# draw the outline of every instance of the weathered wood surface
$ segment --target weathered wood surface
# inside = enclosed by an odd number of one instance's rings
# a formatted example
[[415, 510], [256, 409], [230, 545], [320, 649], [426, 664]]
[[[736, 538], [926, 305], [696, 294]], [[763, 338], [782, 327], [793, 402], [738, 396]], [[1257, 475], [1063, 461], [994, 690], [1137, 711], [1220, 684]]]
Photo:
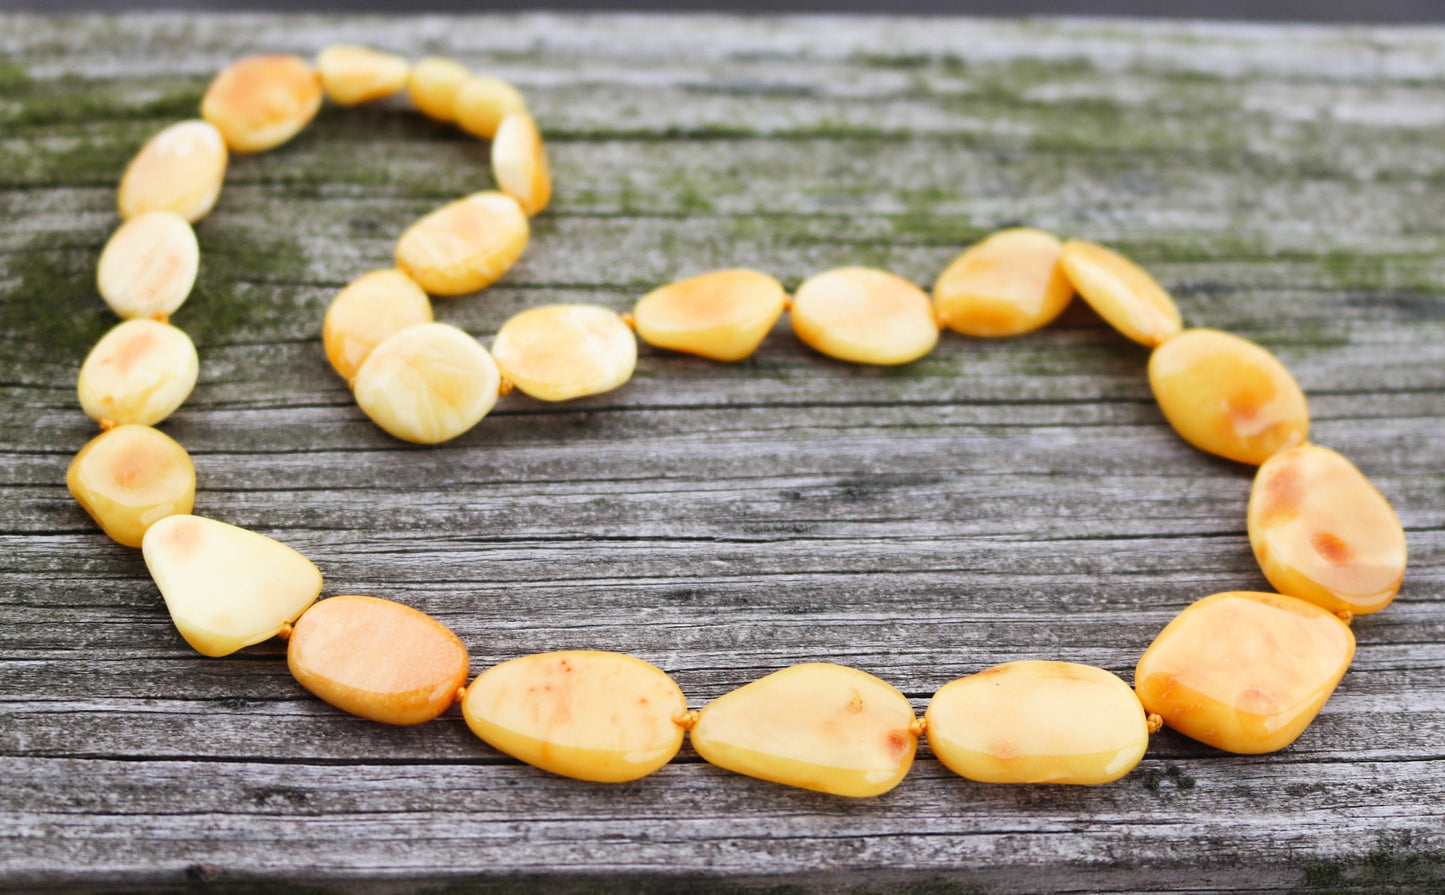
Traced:
[[[951, 20], [534, 17], [469, 19], [0, 18], [0, 403], [0, 888], [273, 888], [281, 880], [352, 891], [492, 883], [510, 892], [793, 886], [806, 891], [1429, 891], [1445, 880], [1445, 31]], [[650, 285], [721, 265], [756, 265], [792, 283], [829, 265], [882, 264], [926, 286], [963, 244], [1014, 221], [1118, 245], [1172, 287], [1189, 321], [1237, 332], [1277, 350], [1311, 395], [1317, 441], [1345, 452], [1391, 497], [1408, 531], [1413, 563], [1397, 603], [1358, 623], [1355, 666], [1307, 735], [1282, 754], [1234, 758], [1165, 731], [1135, 774], [1107, 788], [987, 787], [952, 777], [926, 751], [899, 790], [859, 804], [731, 776], [685, 755], [651, 779], [610, 789], [553, 778], [503, 758], [472, 738], [456, 715], [416, 729], [389, 729], [345, 716], [299, 691], [273, 642], [218, 661], [197, 656], [175, 634], [137, 553], [107, 542], [66, 495], [63, 471], [92, 430], [72, 395], [79, 360], [112, 321], [91, 286], [123, 164], [147, 135], [192, 111], [208, 77], [230, 58], [257, 50], [311, 51], [343, 39], [456, 58], [519, 83], [549, 134], [558, 192], [520, 266], [487, 294], [440, 303], [439, 316], [485, 338], [516, 310], [555, 300], [626, 307]], [[360, 272], [388, 264], [395, 235], [430, 206], [489, 183], [484, 147], [396, 106], [325, 113], [284, 150], [234, 161], [219, 209], [200, 226], [203, 278], [177, 320], [199, 343], [203, 378], [191, 401], [165, 426], [197, 459], [201, 512], [284, 539], [323, 567], [328, 593], [369, 592], [415, 604], [451, 625], [473, 650], [474, 670], [526, 652], [583, 646], [631, 651], [673, 672], [695, 706], [784, 664], [824, 659], [862, 667], [900, 686], [920, 707], [949, 678], [1015, 658], [1092, 662], [1124, 675], [1159, 628], [1189, 601], [1222, 589], [1266, 589], [1244, 536], [1249, 470], [1193, 452], [1167, 429], [1147, 390], [1145, 355], [1078, 305], [1047, 331], [1002, 343], [947, 337], [931, 357], [899, 370], [858, 369], [812, 355], [781, 324], [756, 359], [730, 367], [643, 349], [637, 379], [617, 393], [556, 407], [513, 396], [471, 434], [433, 450], [399, 445], [367, 422], [322, 358], [318, 323], [329, 296]]]

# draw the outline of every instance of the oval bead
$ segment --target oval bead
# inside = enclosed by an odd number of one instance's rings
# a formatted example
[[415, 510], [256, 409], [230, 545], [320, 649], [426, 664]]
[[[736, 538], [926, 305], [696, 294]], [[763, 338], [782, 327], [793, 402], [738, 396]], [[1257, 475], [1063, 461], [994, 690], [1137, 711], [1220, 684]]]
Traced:
[[443, 206], [414, 223], [399, 239], [396, 254], [397, 265], [425, 290], [434, 295], [457, 295], [481, 289], [503, 276], [521, 256], [529, 237], [528, 218], [515, 199], [497, 191], [482, 191]]
[[945, 766], [967, 779], [992, 783], [1051, 783], [1096, 785], [1122, 778], [1140, 762], [1148, 746], [1147, 720], [1139, 699], [1126, 683], [1106, 670], [1072, 663], [1045, 661], [1010, 662], [951, 682], [936, 692], [927, 710], [927, 736], [933, 752]]
[[456, 120], [456, 101], [460, 90], [471, 76], [466, 68], [453, 60], [437, 57], [428, 57], [419, 61], [412, 69], [408, 87], [411, 100], [418, 110], [429, 117], [442, 122], [452, 122]]
[[325, 315], [323, 326], [323, 343], [328, 359], [338, 374], [349, 381], [372, 350], [385, 339], [409, 327], [433, 321], [433, 311], [426, 293], [413, 281], [398, 269], [371, 271], [354, 280], [333, 299]]
[[939, 334], [935, 315], [927, 294], [910, 282], [885, 271], [857, 267], [836, 269], [811, 277], [799, 287], [794, 297], [791, 315], [793, 328], [803, 342], [823, 354], [850, 362], [879, 365], [905, 364], [928, 354], [936, 344]]
[[194, 232], [185, 219], [171, 211], [159, 210], [138, 215], [123, 223], [109, 239], [100, 257], [97, 273], [97, 285], [103, 299], [118, 316], [128, 319], [169, 315], [181, 306], [192, 290], [199, 268], [199, 248]]
[[1267, 579], [1279, 592], [1307, 600], [1331, 612], [1374, 613], [1386, 607], [1398, 592], [1407, 562], [1406, 538], [1400, 522], [1387, 500], [1352, 463], [1334, 451], [1314, 445], [1302, 445], [1273, 456], [1259, 468], [1251, 493], [1248, 511], [1248, 531], [1253, 550]]
[[1284, 595], [1248, 592], [1227, 592], [1209, 596], [1189, 606], [1163, 629], [1136, 664], [1135, 689], [1146, 710], [1160, 715], [1168, 726], [1192, 738], [1227, 751], [1245, 754], [1272, 752], [1288, 746], [1304, 731], [1342, 678], [1355, 652], [1354, 634], [1339, 618], [1310, 603]]
[[494, 177], [501, 191], [513, 197], [528, 216], [537, 214], [547, 206], [551, 197], [550, 170], [541, 134], [532, 116], [523, 110], [508, 114], [501, 122], [492, 140], [491, 160]]
[[511, 317], [500, 329], [493, 344], [492, 352], [501, 370], [523, 392], [535, 398], [548, 401], [561, 401], [609, 391], [619, 387], [629, 380], [635, 367], [637, 353], [636, 338], [617, 313], [605, 308], [586, 305], [551, 305], [531, 309]]
[[304, 688], [335, 707], [371, 720], [396, 725], [414, 725], [433, 719], [451, 706], [468, 673], [468, 651], [454, 633], [431, 616], [403, 604], [367, 596], [336, 596], [316, 603], [297, 620], [287, 645], [287, 662], [292, 675]]
[[615, 652], [569, 651], [527, 656], [499, 664], [481, 674], [466, 689], [462, 710], [468, 726], [478, 737], [502, 752], [555, 774], [597, 782], [622, 782], [641, 778], [666, 764], [679, 750], [684, 734], [678, 720], [686, 711], [686, 701], [680, 689], [665, 672], [642, 660]]
[[397, 438], [416, 443], [433, 444], [455, 437], [475, 426], [493, 407], [499, 395], [500, 377], [496, 362], [472, 336], [448, 324], [430, 323], [414, 326], [390, 337], [373, 349], [356, 373], [352, 386], [355, 398], [362, 410], [379, 426]]
[[1060, 263], [1062, 244], [1052, 234], [1028, 228], [1015, 228], [997, 232], [961, 253], [942, 273], [933, 287], [934, 300], [941, 323], [964, 335], [983, 337], [1003, 337], [1021, 334], [1040, 328], [1055, 319], [1068, 305], [1075, 292]]
[[406, 87], [410, 74], [410, 65], [405, 59], [397, 55], [362, 46], [341, 44], [329, 46], [318, 54], [316, 66], [325, 95], [338, 105], [351, 106], [384, 98], [396, 94]]
[[1151, 387], [1162, 412], [1178, 434], [1195, 447], [1236, 461], [1258, 465], [1278, 452], [1302, 443], [1308, 436], [1309, 414], [1305, 395], [1284, 365], [1262, 347], [1231, 334], [1209, 329], [1189, 329], [1155, 350], [1151, 356], [1148, 369]]
[[780, 282], [766, 274], [745, 268], [714, 271], [663, 286], [649, 293], [637, 302], [633, 312], [638, 336], [655, 347], [694, 354], [721, 361], [736, 361], [752, 355], [785, 310], [787, 295]]
[[275, 636], [302, 613], [318, 596], [323, 582], [319, 570], [301, 554], [278, 541], [238, 527], [195, 515], [170, 515], [147, 529], [141, 546], [145, 563], [161, 592], [177, 630], [194, 649], [208, 656], [223, 656]]
[[907, 699], [896, 688], [865, 672], [834, 664], [812, 663], [785, 668], [720, 697], [705, 707], [691, 733], [692, 744], [705, 760], [731, 771], [795, 787], [851, 797], [874, 797], [895, 788], [910, 769], [918, 741], [910, 729], [915, 719]]
[[496, 78], [483, 76], [469, 77], [455, 94], [455, 117], [458, 124], [463, 130], [484, 139], [493, 139], [506, 115], [516, 112], [526, 112], [525, 100], [513, 85]]
[[69, 491], [81, 506], [112, 539], [125, 546], [140, 547], [146, 530], [162, 518], [178, 514], [189, 514], [192, 510], [196, 483], [194, 467], [188, 454], [181, 445], [161, 432], [146, 426], [122, 425], [101, 434], [87, 443], [73, 459], [67, 471], [66, 480]]
[[185, 401], [197, 381], [199, 365], [195, 348], [189, 337], [175, 326], [147, 319], [135, 319], [119, 324], [103, 336], [84, 361], [78, 379], [77, 391], [83, 411], [94, 420], [125, 424], [154, 425], [167, 417]]
[[220, 194], [228, 161], [228, 152], [224, 138], [214, 125], [202, 120], [188, 120], [169, 126], [151, 138], [130, 162], [121, 180], [118, 195], [118, 209], [122, 218], [127, 219], [153, 211], [171, 211], [192, 224], [211, 210]]
[[1116, 330], [1132, 340], [1151, 347], [1160, 345], [1181, 331], [1181, 316], [1172, 298], [1148, 273], [1120, 254], [1097, 244], [1071, 240], [1063, 244], [1060, 262], [1067, 277], [1082, 298]]
[[222, 69], [211, 82], [202, 100], [200, 114], [220, 131], [231, 151], [243, 153], [261, 152], [283, 144], [301, 131], [319, 111], [323, 94], [319, 76], [303, 58], [294, 55], [272, 54], [245, 57]]

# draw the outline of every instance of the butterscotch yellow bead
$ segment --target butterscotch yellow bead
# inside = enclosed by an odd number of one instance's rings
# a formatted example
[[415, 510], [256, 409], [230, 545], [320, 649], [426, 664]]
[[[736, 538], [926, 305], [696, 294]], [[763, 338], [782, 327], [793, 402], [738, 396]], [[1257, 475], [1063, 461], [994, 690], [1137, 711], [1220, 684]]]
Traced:
[[195, 385], [199, 368], [195, 347], [188, 336], [174, 326], [147, 319], [136, 319], [121, 323], [103, 336], [84, 361], [78, 378], [77, 391], [82, 410], [94, 420], [125, 424], [154, 425], [167, 417], [185, 401]]
[[524, 111], [509, 113], [498, 127], [491, 146], [491, 158], [494, 177], [500, 189], [518, 201], [526, 215], [535, 215], [545, 208], [551, 197], [550, 170], [541, 134], [532, 116]]
[[635, 367], [637, 352], [636, 340], [632, 332], [617, 314], [606, 308], [584, 305], [552, 305], [530, 309], [510, 318], [499, 331], [493, 344], [492, 353], [504, 374], [523, 392], [535, 398], [548, 401], [561, 401], [609, 391], [619, 387], [629, 380]]
[[231, 151], [244, 153], [261, 152], [285, 143], [298, 133], [314, 118], [320, 107], [323, 93], [318, 75], [304, 59], [293, 55], [257, 55], [236, 61], [216, 75], [202, 100], [200, 115], [220, 131]]
[[97, 287], [102, 297], [117, 315], [123, 318], [167, 316], [180, 307], [190, 293], [198, 273], [200, 256], [195, 234], [185, 219], [171, 211], [159, 210], [135, 216], [121, 225], [109, 239], [100, 257], [97, 273]]
[[331, 45], [318, 54], [316, 67], [326, 96], [338, 105], [351, 106], [392, 96], [406, 87], [410, 74], [410, 65], [405, 59], [397, 55], [357, 45]]
[[122, 178], [118, 195], [118, 209], [122, 218], [127, 219], [153, 211], [170, 211], [192, 223], [204, 217], [214, 205], [220, 193], [228, 161], [228, 152], [224, 138], [214, 125], [202, 120], [190, 120], [171, 125], [150, 139], [130, 162]]
[[413, 281], [398, 269], [371, 271], [351, 282], [331, 302], [323, 322], [323, 342], [328, 359], [336, 371], [345, 379], [350, 380], [373, 349], [388, 337], [412, 326], [433, 321], [432, 305], [425, 292]]
[[926, 293], [908, 281], [885, 271], [856, 267], [831, 270], [808, 279], [797, 290], [791, 311], [792, 327], [802, 341], [819, 352], [845, 361], [879, 365], [905, 364], [928, 354], [937, 343], [939, 332], [932, 305]]
[[1385, 498], [1354, 465], [1333, 450], [1312, 445], [1303, 445], [1274, 455], [1259, 468], [1251, 493], [1248, 512], [1248, 532], [1254, 552], [1268, 581], [1280, 592], [1306, 600], [1332, 612], [1348, 611], [1356, 615], [1378, 612], [1391, 602], [1399, 589], [1407, 562], [1406, 539], [1401, 523]]
[[527, 656], [502, 663], [482, 673], [467, 687], [462, 706], [466, 723], [477, 736], [500, 751], [552, 773], [595, 782], [622, 782], [641, 778], [666, 764], [679, 751], [684, 732], [678, 721], [687, 709], [681, 690], [662, 670], [640, 659], [617, 653], [589, 651], [568, 651]]
[[528, 218], [515, 198], [496, 191], [482, 191], [445, 205], [414, 223], [399, 239], [396, 254], [397, 265], [428, 293], [435, 295], [459, 295], [484, 288], [503, 276], [520, 257], [529, 239]]
[[906, 697], [896, 689], [872, 675], [840, 665], [813, 663], [783, 669], [716, 699], [702, 710], [690, 738], [695, 749], [708, 762], [735, 772], [783, 784], [848, 797], [877, 796], [897, 787], [911, 766], [918, 741], [912, 731], [914, 716]]
[[66, 482], [71, 495], [112, 539], [128, 547], [140, 547], [146, 530], [162, 518], [177, 514], [188, 514], [192, 511], [196, 481], [192, 461], [182, 446], [161, 432], [146, 426], [122, 425], [101, 434], [85, 445], [72, 461], [67, 471]]
[[1355, 651], [1355, 640], [1348, 626], [1334, 615], [1310, 603], [1284, 595], [1247, 592], [1226, 592], [1207, 597], [1191, 605], [1164, 628], [1138, 662], [1134, 676], [1137, 693], [1146, 710], [1161, 715], [1166, 725], [1197, 740], [1230, 752], [1250, 754], [1275, 751], [1290, 745], [1313, 720], [1346, 671]]
[[950, 682], [936, 692], [926, 713], [928, 743], [941, 762], [956, 773], [971, 780], [994, 783], [1057, 783], [1095, 785], [1117, 780], [1138, 765], [1148, 746], [1148, 728], [1144, 710], [1132, 689], [1118, 677], [1102, 669], [1072, 663], [1019, 660]]
[[405, 329], [375, 346], [358, 370], [352, 385], [357, 404], [379, 426], [397, 438], [416, 443], [433, 444], [456, 437], [476, 425], [495, 404], [501, 379], [496, 364], [486, 350], [470, 335], [445, 323], [425, 323]]
[[741, 360], [754, 352], [782, 314], [787, 298], [785, 290], [772, 276], [753, 270], [731, 269], [710, 272], [658, 288], [639, 300], [633, 312], [637, 333], [645, 341], [654, 346], [724, 361]]
[[483, 139], [491, 139], [497, 134], [499, 126], [507, 115], [518, 112], [525, 112], [527, 108], [524, 99], [514, 86], [495, 77], [477, 76], [468, 78], [461, 86], [455, 97], [455, 115], [458, 125], [464, 130]]
[[456, 100], [460, 90], [471, 76], [466, 68], [453, 60], [436, 57], [427, 57], [418, 62], [411, 70], [409, 89], [411, 100], [418, 110], [429, 117], [444, 122], [456, 121]]
[[945, 269], [934, 285], [933, 295], [940, 321], [955, 331], [969, 336], [1000, 337], [1017, 335], [1042, 327], [1056, 318], [1067, 306], [1075, 293], [1061, 266], [1062, 243], [1050, 233], [1026, 228], [1002, 230], [964, 251]]
[[1123, 256], [1103, 246], [1081, 241], [1068, 241], [1063, 244], [1060, 262], [1066, 275], [1081, 297], [1115, 329], [1130, 339], [1150, 347], [1160, 345], [1179, 332], [1182, 326], [1180, 314], [1172, 298], [1148, 273]]
[[1166, 419], [1185, 440], [1204, 451], [1256, 466], [1280, 451], [1302, 443], [1308, 436], [1309, 414], [1305, 395], [1289, 371], [1273, 355], [1252, 342], [1224, 332], [1192, 328], [1158, 347], [1151, 356], [1148, 369], [1151, 388]]

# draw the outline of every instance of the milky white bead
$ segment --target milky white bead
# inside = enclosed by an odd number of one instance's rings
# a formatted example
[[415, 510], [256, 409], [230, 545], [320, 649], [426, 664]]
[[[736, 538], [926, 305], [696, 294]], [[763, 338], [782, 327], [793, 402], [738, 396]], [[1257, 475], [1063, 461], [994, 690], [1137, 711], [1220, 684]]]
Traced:
[[339, 105], [350, 106], [387, 97], [400, 92], [407, 84], [410, 73], [410, 64], [402, 57], [363, 46], [340, 44], [327, 47], [318, 54], [316, 67], [324, 90], [328, 98]]
[[398, 269], [371, 271], [351, 282], [331, 302], [323, 322], [323, 343], [329, 361], [343, 378], [350, 380], [371, 351], [389, 336], [415, 325], [432, 322], [433, 314], [431, 304], [425, 292], [413, 281]]
[[121, 180], [118, 195], [118, 206], [121, 217], [127, 219], [152, 211], [163, 210], [174, 212], [191, 223], [205, 216], [214, 205], [220, 193], [228, 161], [228, 152], [224, 138], [214, 125], [202, 120], [190, 120], [171, 125], [152, 137], [130, 162]]
[[485, 139], [493, 139], [506, 115], [516, 112], [526, 112], [525, 100], [513, 85], [494, 77], [476, 76], [469, 78], [462, 84], [455, 97], [455, 115], [457, 123], [463, 130]]
[[181, 445], [161, 432], [146, 426], [121, 425], [98, 436], [85, 445], [70, 463], [66, 477], [68, 489], [77, 501], [111, 538], [127, 547], [140, 547], [145, 531], [160, 519], [177, 514], [188, 514], [192, 511], [196, 480], [192, 460]]
[[428, 57], [421, 60], [412, 68], [409, 83], [409, 91], [412, 102], [423, 114], [440, 121], [447, 122], [456, 121], [456, 100], [461, 89], [471, 76], [466, 68], [453, 60], [436, 57]]
[[428, 323], [407, 328], [377, 345], [361, 365], [352, 384], [355, 399], [369, 417], [390, 434], [407, 441], [430, 444], [448, 440], [470, 429], [486, 415], [498, 398], [500, 378], [496, 363], [483, 347], [467, 333], [448, 324]]
[[494, 191], [482, 191], [445, 205], [420, 219], [404, 232], [397, 245], [396, 258], [398, 266], [427, 292], [434, 295], [458, 295], [484, 288], [505, 274], [520, 257], [529, 239], [528, 218], [517, 201], [506, 194]]
[[274, 54], [250, 56], [236, 61], [220, 71], [208, 87], [201, 104], [201, 115], [221, 132], [231, 151], [245, 153], [266, 151], [291, 139], [309, 123], [319, 110], [323, 95], [319, 77], [307, 62], [298, 56]]
[[189, 337], [175, 326], [147, 319], [134, 319], [120, 324], [104, 335], [83, 362], [76, 389], [84, 412], [96, 421], [153, 425], [166, 418], [184, 402], [196, 383], [199, 365], [196, 350]]
[[816, 350], [842, 360], [865, 364], [892, 365], [908, 363], [929, 353], [937, 343], [939, 332], [932, 305], [926, 293], [908, 281], [885, 271], [863, 268], [841, 268], [818, 274], [801, 284], [794, 297], [791, 317], [794, 330], [801, 340]]
[[512, 317], [500, 329], [493, 344], [492, 353], [502, 371], [523, 392], [540, 400], [559, 401], [610, 391], [629, 381], [635, 367], [637, 352], [636, 337], [616, 313], [606, 308], [584, 305], [552, 305], [530, 309]]
[[97, 284], [102, 297], [116, 314], [127, 319], [171, 314], [185, 301], [193, 287], [199, 268], [200, 252], [194, 232], [185, 219], [168, 210], [158, 210], [138, 215], [123, 223], [109, 239], [100, 257], [97, 274]]
[[549, 166], [541, 134], [532, 116], [523, 111], [507, 114], [498, 127], [492, 142], [491, 155], [493, 174], [500, 189], [517, 200], [526, 214], [535, 215], [545, 208], [551, 198], [551, 186]]

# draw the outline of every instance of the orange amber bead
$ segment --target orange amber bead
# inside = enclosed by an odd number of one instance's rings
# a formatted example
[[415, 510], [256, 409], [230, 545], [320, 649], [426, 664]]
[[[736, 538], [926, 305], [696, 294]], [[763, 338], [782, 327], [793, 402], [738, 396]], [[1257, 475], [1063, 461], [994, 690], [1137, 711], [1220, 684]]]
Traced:
[[322, 102], [323, 92], [319, 76], [304, 59], [297, 56], [276, 54], [251, 56], [236, 61], [215, 76], [202, 100], [201, 115], [221, 132], [232, 151], [244, 153], [265, 151], [286, 142], [302, 130], [318, 112]]
[[746, 269], [729, 269], [709, 272], [657, 288], [638, 301], [633, 312], [639, 337], [655, 346], [724, 361], [741, 360], [754, 352], [782, 314], [788, 296], [780, 283], [768, 274]]
[[1071, 240], [1063, 244], [1060, 262], [1066, 275], [1080, 295], [1102, 317], [1119, 332], [1132, 340], [1151, 347], [1158, 346], [1181, 331], [1181, 316], [1172, 298], [1149, 274], [1119, 253], [1097, 244]]
[[192, 511], [196, 481], [192, 460], [181, 445], [161, 432], [146, 426], [122, 425], [98, 436], [85, 445], [72, 461], [67, 472], [67, 485], [72, 495], [111, 538], [127, 547], [140, 547], [146, 530], [162, 518], [177, 514], [188, 514]]
[[791, 315], [792, 325], [799, 338], [813, 349], [840, 360], [866, 364], [893, 365], [909, 363], [929, 353], [938, 342], [938, 326], [929, 297], [913, 283], [883, 270], [855, 267], [834, 269], [811, 277], [799, 287], [794, 298]]
[[1060, 263], [1062, 244], [1050, 233], [1027, 228], [1015, 228], [997, 232], [960, 254], [937, 279], [933, 293], [940, 321], [958, 333], [981, 337], [1002, 337], [1023, 334], [1048, 324], [1066, 308], [1075, 292]]

